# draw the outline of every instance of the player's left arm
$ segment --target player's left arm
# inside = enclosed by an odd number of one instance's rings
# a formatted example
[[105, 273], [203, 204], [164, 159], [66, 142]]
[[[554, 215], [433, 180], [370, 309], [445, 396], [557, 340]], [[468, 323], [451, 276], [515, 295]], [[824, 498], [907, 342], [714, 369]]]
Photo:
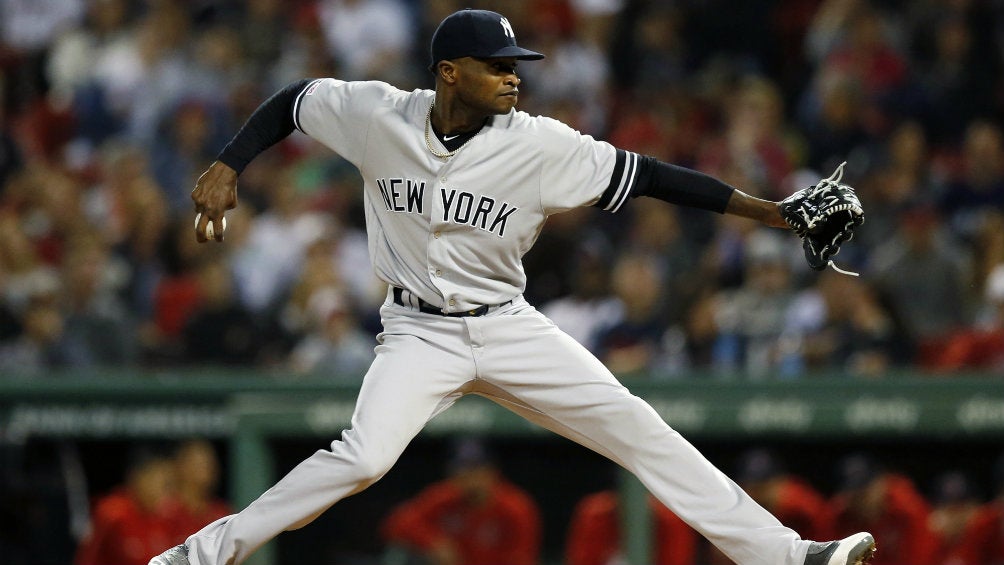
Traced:
[[735, 189], [726, 206], [725, 213], [753, 219], [771, 227], [791, 229], [782, 216], [777, 202], [757, 198]]
[[649, 156], [637, 156], [638, 166], [631, 197], [648, 196], [679, 205], [698, 208], [747, 218], [758, 221], [768, 226], [789, 229], [788, 223], [783, 219], [777, 202], [761, 199], [750, 195], [712, 176], [687, 168], [663, 162]]

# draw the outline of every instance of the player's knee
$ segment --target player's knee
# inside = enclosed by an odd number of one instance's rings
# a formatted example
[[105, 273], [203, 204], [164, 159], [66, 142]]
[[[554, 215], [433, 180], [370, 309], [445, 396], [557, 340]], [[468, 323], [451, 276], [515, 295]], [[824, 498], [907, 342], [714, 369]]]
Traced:
[[355, 473], [360, 483], [365, 483], [367, 486], [377, 481], [389, 471], [393, 464], [395, 459], [386, 455], [375, 449], [361, 450], [357, 455], [354, 467]]

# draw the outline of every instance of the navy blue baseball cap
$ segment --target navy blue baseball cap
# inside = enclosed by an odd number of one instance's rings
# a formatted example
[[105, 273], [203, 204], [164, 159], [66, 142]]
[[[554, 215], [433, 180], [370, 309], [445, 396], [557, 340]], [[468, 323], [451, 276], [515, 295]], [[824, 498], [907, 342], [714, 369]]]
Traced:
[[468, 57], [486, 58], [495, 57], [513, 57], [523, 60], [538, 60], [544, 58], [543, 54], [522, 48], [517, 46], [514, 31], [508, 20], [499, 13], [483, 10], [465, 9], [451, 14], [442, 21], [432, 37], [430, 70], [435, 71], [436, 64], [440, 61]]

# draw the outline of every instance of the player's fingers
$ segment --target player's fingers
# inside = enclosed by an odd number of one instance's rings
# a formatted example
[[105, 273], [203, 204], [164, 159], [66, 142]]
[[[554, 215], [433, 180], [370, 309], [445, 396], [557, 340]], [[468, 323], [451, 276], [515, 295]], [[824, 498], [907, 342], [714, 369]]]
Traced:
[[218, 243], [223, 241], [227, 224], [225, 216], [221, 215], [216, 220], [210, 220], [209, 224], [207, 224], [207, 229], [211, 234], [207, 232], [207, 237], [213, 237]]
[[206, 235], [206, 227], [208, 223], [208, 216], [199, 211], [195, 217], [194, 228], [197, 242], [202, 243], [206, 242], [208, 239]]
[[226, 218], [222, 213], [218, 213], [214, 219], [213, 214], [201, 212], [197, 214], [195, 221], [195, 228], [197, 241], [202, 242], [210, 240], [214, 240], [218, 242], [223, 242], [226, 228]]

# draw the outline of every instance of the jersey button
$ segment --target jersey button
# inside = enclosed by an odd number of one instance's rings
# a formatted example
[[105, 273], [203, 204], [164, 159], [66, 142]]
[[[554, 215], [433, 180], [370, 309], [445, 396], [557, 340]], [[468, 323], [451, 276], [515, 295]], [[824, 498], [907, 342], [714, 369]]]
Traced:
[[456, 301], [454, 299], [450, 299], [448, 302], [449, 306], [454, 306], [456, 305]]
[[440, 230], [433, 233], [435, 234], [433, 234], [436, 239], [440, 238], [441, 234]]
[[442, 274], [442, 270], [438, 269], [435, 270], [435, 275], [437, 276], [441, 276]]

